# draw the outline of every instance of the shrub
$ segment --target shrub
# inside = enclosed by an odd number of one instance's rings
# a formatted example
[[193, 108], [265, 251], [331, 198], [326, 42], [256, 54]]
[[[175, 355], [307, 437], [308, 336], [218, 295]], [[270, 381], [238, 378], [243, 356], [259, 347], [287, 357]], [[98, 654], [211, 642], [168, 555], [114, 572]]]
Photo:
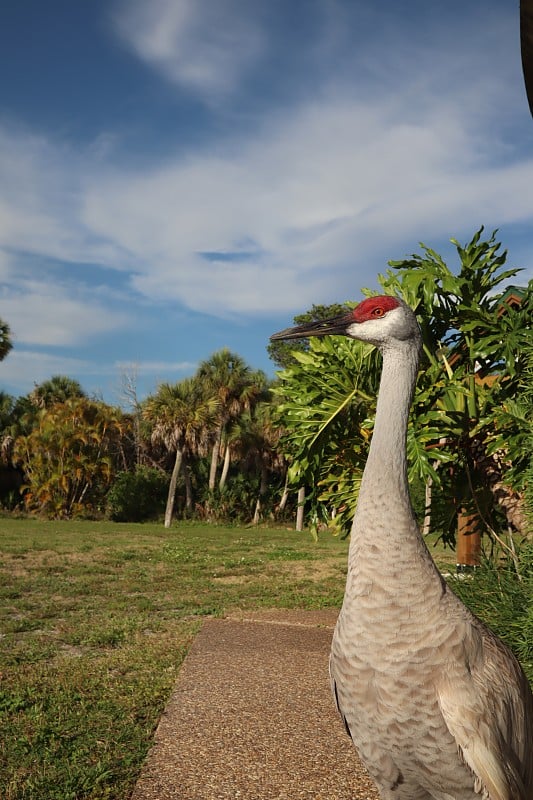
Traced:
[[106, 504], [106, 514], [111, 520], [119, 522], [139, 522], [155, 518], [164, 512], [170, 476], [158, 469], [144, 466], [140, 466], [133, 472], [120, 472], [107, 495]]

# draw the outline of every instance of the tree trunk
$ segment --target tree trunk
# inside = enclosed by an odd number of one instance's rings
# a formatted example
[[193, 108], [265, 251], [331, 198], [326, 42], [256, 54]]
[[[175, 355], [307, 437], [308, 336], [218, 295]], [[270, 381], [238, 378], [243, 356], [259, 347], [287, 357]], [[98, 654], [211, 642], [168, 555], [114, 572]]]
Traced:
[[262, 499], [266, 493], [268, 488], [268, 471], [264, 465], [262, 465], [261, 470], [261, 478], [259, 492], [255, 508], [254, 515], [252, 523], [255, 525], [259, 523], [261, 515], [261, 507]]
[[171, 477], [168, 494], [165, 514], [164, 527], [169, 528], [171, 524], [173, 514], [177, 481], [182, 464], [183, 458], [183, 451], [177, 448], [175, 461]]
[[219, 456], [223, 430], [221, 426], [217, 431], [215, 441], [213, 446], [209, 479], [209, 489], [212, 493], [215, 488]]
[[289, 495], [288, 484], [288, 470], [286, 473], [283, 491], [278, 508], [278, 512], [283, 512], [287, 503]]
[[184, 462], [183, 466], [183, 470], [185, 485], [185, 491], [186, 495], [185, 508], [188, 513], [192, 513], [193, 507], [193, 494], [192, 483], [191, 478], [190, 467], [188, 463]]
[[298, 501], [296, 521], [296, 529], [299, 533], [303, 530], [304, 518], [305, 492], [305, 486], [301, 486], [298, 491]]
[[460, 508], [458, 515], [457, 541], [456, 550], [457, 571], [462, 573], [480, 565], [481, 549], [481, 536], [479, 530], [479, 517]]
[[219, 489], [221, 490], [224, 488], [229, 470], [231, 459], [231, 455], [230, 448], [227, 443], [224, 456], [224, 461], [221, 475], [219, 483]]
[[425, 496], [424, 513], [423, 528], [422, 532], [424, 537], [428, 535], [431, 531], [431, 523], [432, 501], [432, 490], [433, 480], [430, 476], [425, 483]]
[[[432, 505], [432, 493], [433, 481], [432, 477], [429, 477], [426, 482], [425, 487], [425, 504], [424, 511], [423, 532], [423, 536], [427, 536], [431, 531]], [[435, 470], [439, 470], [440, 463], [437, 459], [431, 464]], [[446, 438], [442, 437], [438, 440], [440, 445], [446, 445]]]

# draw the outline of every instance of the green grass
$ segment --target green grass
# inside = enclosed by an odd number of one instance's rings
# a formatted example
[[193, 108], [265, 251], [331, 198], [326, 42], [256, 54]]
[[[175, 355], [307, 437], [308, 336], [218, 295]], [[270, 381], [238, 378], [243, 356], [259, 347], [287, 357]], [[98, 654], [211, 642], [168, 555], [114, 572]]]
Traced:
[[125, 799], [130, 795], [161, 713], [193, 637], [205, 616], [263, 607], [314, 608], [340, 605], [344, 585], [347, 542], [324, 534], [317, 543], [306, 533], [283, 530], [178, 525], [166, 532], [162, 526], [84, 522], [57, 522], [2, 518], [0, 525], [0, 795], [3, 800]]
[[[0, 799], [9, 800], [126, 800], [130, 795], [152, 739], [154, 729], [178, 675], [179, 668], [204, 617], [266, 607], [299, 608], [339, 607], [343, 595], [348, 543], [324, 532], [316, 543], [309, 534], [279, 529], [231, 528], [193, 524], [177, 525], [167, 532], [161, 525], [47, 521], [1, 518], [0, 527]], [[443, 569], [455, 562], [453, 553], [427, 543]]]

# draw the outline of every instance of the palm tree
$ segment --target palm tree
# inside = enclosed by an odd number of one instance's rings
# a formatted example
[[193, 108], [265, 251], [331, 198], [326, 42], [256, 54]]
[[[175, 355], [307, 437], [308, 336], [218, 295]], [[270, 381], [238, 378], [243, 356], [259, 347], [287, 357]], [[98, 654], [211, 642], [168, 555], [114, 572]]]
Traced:
[[15, 504], [19, 496], [18, 492], [23, 480], [22, 471], [12, 463], [14, 439], [14, 421], [13, 412], [15, 405], [14, 397], [0, 390], [0, 506], [8, 501], [10, 505]]
[[11, 337], [11, 333], [9, 325], [0, 318], [0, 361], [4, 360], [9, 353], [13, 347]]
[[253, 412], [245, 412], [231, 430], [232, 443], [237, 455], [241, 459], [244, 469], [258, 473], [260, 477], [259, 488], [252, 522], [257, 525], [261, 519], [263, 501], [268, 489], [270, 473], [282, 466], [283, 458], [279, 450], [280, 426], [273, 418], [272, 403], [268, 402], [260, 402]]
[[217, 411], [219, 402], [217, 398], [206, 396], [200, 389], [200, 385], [195, 378], [187, 378], [175, 384], [164, 383], [159, 386], [157, 393], [146, 401], [143, 410], [143, 417], [153, 425], [152, 438], [153, 443], [162, 443], [169, 453], [175, 454], [166, 507], [164, 524], [166, 528], [170, 527], [173, 513], [177, 481], [187, 454], [196, 448], [205, 434], [206, 426]]
[[85, 398], [86, 394], [82, 388], [78, 381], [67, 376], [61, 375], [54, 375], [49, 379], [44, 381], [40, 384], [35, 386], [29, 397], [33, 404], [39, 408], [48, 408], [56, 403], [62, 403], [68, 400], [73, 399]]
[[201, 382], [206, 396], [216, 397], [220, 403], [214, 432], [209, 482], [209, 491], [214, 492], [218, 465], [223, 440], [229, 423], [239, 417], [243, 412], [251, 409], [265, 393], [266, 377], [261, 371], [253, 371], [240, 356], [224, 348], [201, 363], [197, 373], [197, 378]]
[[10, 463], [10, 450], [13, 440], [11, 428], [13, 420], [12, 418], [14, 406], [14, 398], [6, 392], [0, 391], [0, 462]]

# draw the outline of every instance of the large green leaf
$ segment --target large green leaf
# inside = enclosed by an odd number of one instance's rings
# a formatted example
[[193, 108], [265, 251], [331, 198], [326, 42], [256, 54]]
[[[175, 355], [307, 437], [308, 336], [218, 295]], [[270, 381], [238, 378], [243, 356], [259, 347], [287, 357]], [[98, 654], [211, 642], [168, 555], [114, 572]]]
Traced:
[[[448, 505], [447, 520], [451, 518], [468, 489], [486, 498], [487, 479], [481, 468], [480, 447], [489, 453], [507, 449], [510, 465], [524, 458], [526, 417], [508, 402], [515, 398], [525, 374], [533, 313], [533, 282], [527, 286], [521, 307], [502, 305], [503, 287], [519, 270], [504, 268], [507, 254], [496, 240], [496, 232], [484, 240], [481, 227], [464, 247], [454, 240], [460, 268], [453, 272], [438, 253], [422, 244], [422, 252], [401, 261], [389, 261], [391, 269], [378, 278], [384, 292], [403, 297], [418, 314], [424, 345], [423, 362], [413, 403], [412, 424], [407, 438], [411, 480], [430, 481]], [[282, 443], [292, 463], [291, 476], [296, 482], [309, 484], [319, 501], [340, 511], [341, 524], [346, 528], [346, 515], [353, 512], [357, 487], [371, 435], [380, 368], [378, 354], [362, 345], [337, 337], [327, 337], [322, 340], [311, 339], [309, 351], [295, 355], [295, 365], [279, 375], [280, 417], [286, 432]], [[439, 463], [454, 467], [438, 470]]]

